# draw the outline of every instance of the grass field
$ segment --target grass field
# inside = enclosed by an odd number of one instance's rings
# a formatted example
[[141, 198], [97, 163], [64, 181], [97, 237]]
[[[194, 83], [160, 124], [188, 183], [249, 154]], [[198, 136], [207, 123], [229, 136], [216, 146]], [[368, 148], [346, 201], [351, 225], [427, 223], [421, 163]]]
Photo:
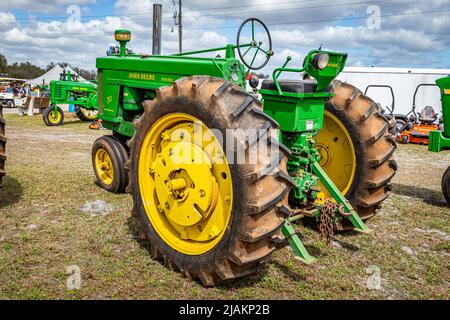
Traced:
[[[40, 116], [30, 118], [7, 114], [8, 159], [3, 189], [0, 193], [0, 299], [250, 299], [450, 299], [450, 211], [443, 201], [440, 189], [440, 180], [450, 161], [450, 153], [431, 154], [422, 146], [402, 145], [396, 154], [399, 170], [393, 182], [391, 195], [378, 215], [367, 224], [375, 231], [372, 235], [342, 234], [337, 236], [333, 247], [327, 247], [318, 241], [319, 235], [314, 231], [301, 226], [309, 250], [321, 259], [315, 265], [306, 266], [295, 260], [292, 251], [286, 248], [275, 253], [261, 273], [229, 285], [207, 288], [183, 278], [179, 273], [172, 272], [158, 262], [152, 261], [148, 253], [148, 243], [134, 238], [136, 225], [131, 216], [131, 196], [109, 194], [96, 185], [91, 163], [90, 151], [94, 139], [108, 132], [88, 130], [87, 126], [66, 113], [65, 125], [55, 128], [45, 127]], [[81, 273], [81, 289], [67, 290], [68, 266], [79, 266]], [[98, 200], [104, 201], [111, 210], [106, 214], [90, 214], [82, 210], [84, 206]]]

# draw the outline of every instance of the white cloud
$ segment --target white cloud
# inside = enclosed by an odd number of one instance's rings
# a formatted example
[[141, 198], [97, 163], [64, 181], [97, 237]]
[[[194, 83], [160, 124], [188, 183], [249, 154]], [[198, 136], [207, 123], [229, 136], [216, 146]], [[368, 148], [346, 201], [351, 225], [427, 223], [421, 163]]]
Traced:
[[[428, 63], [437, 66], [449, 65], [448, 59], [445, 55], [450, 44], [450, 21], [446, 14], [408, 15], [382, 18], [381, 30], [367, 30], [364, 19], [347, 22], [339, 22], [331, 20], [351, 16], [365, 16], [368, 4], [336, 6], [347, 3], [364, 3], [364, 0], [310, 1], [294, 1], [250, 0], [246, 2], [234, 0], [217, 0], [213, 2], [200, 0], [184, 0], [184, 25], [183, 46], [186, 51], [221, 46], [229, 42], [234, 43], [237, 28], [223, 28], [237, 25], [247, 16], [257, 16], [267, 23], [272, 34], [275, 54], [265, 72], [282, 64], [288, 54], [294, 57], [292, 65], [299, 66], [308, 50], [323, 44], [324, 48], [350, 52], [349, 65], [384, 65], [397, 66], [411, 64], [424, 67]], [[95, 0], [18, 0], [0, 2], [0, 36], [2, 40], [0, 50], [11, 61], [29, 61], [44, 66], [52, 61], [56, 62], [64, 60], [83, 68], [95, 68], [95, 57], [102, 56], [113, 39], [113, 30], [121, 28], [129, 29], [134, 36], [130, 45], [135, 51], [149, 53], [151, 49], [151, 23], [153, 0], [118, 1], [112, 2], [117, 15], [102, 17], [89, 16], [91, 4], [96, 4]], [[433, 0], [414, 3], [408, 0], [379, 1], [374, 1], [380, 6], [382, 15], [410, 12], [450, 9], [450, 0]], [[68, 24], [63, 20], [56, 21], [30, 18], [30, 20], [17, 19], [11, 12], [16, 8], [39, 14], [62, 12], [65, 16], [67, 5], [82, 5], [82, 19], [80, 23]], [[172, 13], [177, 10], [170, 0], [162, 0], [163, 8], [163, 54], [175, 53], [178, 49], [178, 33], [170, 31], [173, 25]], [[325, 20], [319, 23], [306, 23], [314, 20]], [[300, 22], [290, 24], [278, 25], [290, 22]]]
[[18, 9], [29, 12], [50, 13], [65, 11], [65, 8], [71, 5], [85, 5], [92, 4], [96, 3], [96, 0], [18, 0], [10, 1], [2, 0], [0, 3], [0, 10]]

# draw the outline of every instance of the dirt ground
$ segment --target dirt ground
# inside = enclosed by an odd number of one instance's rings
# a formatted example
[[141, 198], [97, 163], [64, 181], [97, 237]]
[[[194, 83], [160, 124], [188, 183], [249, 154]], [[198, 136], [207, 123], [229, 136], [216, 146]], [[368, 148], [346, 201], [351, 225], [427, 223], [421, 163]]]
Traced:
[[[401, 145], [396, 154], [399, 170], [393, 181], [391, 194], [378, 215], [367, 223], [374, 232], [370, 235], [351, 233], [337, 235], [332, 248], [320, 243], [317, 232], [301, 226], [308, 249], [320, 259], [315, 265], [307, 266], [295, 260], [292, 251], [286, 248], [275, 253], [261, 273], [229, 285], [207, 288], [186, 279], [150, 258], [148, 243], [133, 238], [136, 225], [130, 214], [131, 196], [110, 194], [97, 186], [92, 168], [90, 152], [93, 141], [99, 136], [109, 132], [88, 130], [87, 126], [66, 113], [65, 125], [55, 128], [44, 127], [41, 116], [20, 117], [15, 114], [6, 114], [8, 145], [7, 175], [4, 179], [4, 187], [0, 194], [0, 299], [275, 299], [449, 299], [450, 263], [450, 209], [446, 207], [440, 189], [440, 181], [445, 169], [450, 163], [450, 152], [432, 154], [424, 146]], [[78, 268], [81, 272], [80, 289], [68, 289], [67, 283], [73, 280], [71, 273]]]

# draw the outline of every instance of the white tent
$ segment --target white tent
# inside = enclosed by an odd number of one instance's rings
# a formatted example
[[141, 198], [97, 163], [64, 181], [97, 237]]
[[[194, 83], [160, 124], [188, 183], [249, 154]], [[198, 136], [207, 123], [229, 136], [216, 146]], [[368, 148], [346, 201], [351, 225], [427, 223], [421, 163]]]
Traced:
[[[26, 82], [27, 84], [36, 85], [49, 85], [51, 80], [60, 80], [60, 74], [64, 73], [64, 69], [58, 64], [56, 66], [43, 75], [34, 79], [28, 80]], [[80, 76], [69, 66], [65, 68], [67, 74], [68, 71], [72, 74], [76, 74], [78, 77], [78, 81], [86, 82], [84, 81], [87, 81]]]

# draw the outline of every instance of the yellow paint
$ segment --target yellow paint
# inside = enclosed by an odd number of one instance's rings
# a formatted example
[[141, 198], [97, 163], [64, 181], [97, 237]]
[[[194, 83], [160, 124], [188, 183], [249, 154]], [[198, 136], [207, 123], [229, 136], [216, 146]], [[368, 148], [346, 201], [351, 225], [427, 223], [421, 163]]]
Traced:
[[[324, 125], [323, 129], [318, 132], [317, 141], [317, 147], [321, 156], [320, 164], [334, 183], [344, 195], [349, 191], [354, 180], [356, 168], [356, 156], [354, 146], [350, 136], [344, 125], [333, 115], [329, 112], [325, 110]], [[330, 195], [322, 184], [319, 184], [324, 193], [325, 198], [329, 198]]]
[[50, 113], [49, 111], [48, 118], [49, 122], [53, 124], [58, 124], [61, 120], [61, 113], [58, 111], [55, 112], [53, 109]]
[[101, 149], [98, 149], [95, 155], [95, 160], [96, 170], [101, 181], [103, 183], [108, 186], [112, 184], [114, 177], [114, 170], [111, 158], [105, 149], [99, 148]]
[[449, 95], [450, 95], [450, 89], [444, 89], [444, 94]]
[[231, 173], [221, 146], [207, 126], [193, 116], [181, 113], [173, 113], [163, 117], [156, 122], [147, 134], [142, 145], [138, 170], [139, 186], [143, 204], [150, 222], [161, 239], [176, 251], [189, 255], [200, 255], [214, 248], [222, 238], [231, 219], [231, 215], [233, 194]]
[[128, 76], [129, 79], [138, 80], [142, 80], [153, 81], [155, 80], [155, 76], [154, 74], [142, 73], [130, 72]]
[[97, 110], [91, 110], [81, 107], [80, 106], [80, 111], [86, 118], [87, 119], [91, 121], [95, 120], [97, 118], [98, 112]]

